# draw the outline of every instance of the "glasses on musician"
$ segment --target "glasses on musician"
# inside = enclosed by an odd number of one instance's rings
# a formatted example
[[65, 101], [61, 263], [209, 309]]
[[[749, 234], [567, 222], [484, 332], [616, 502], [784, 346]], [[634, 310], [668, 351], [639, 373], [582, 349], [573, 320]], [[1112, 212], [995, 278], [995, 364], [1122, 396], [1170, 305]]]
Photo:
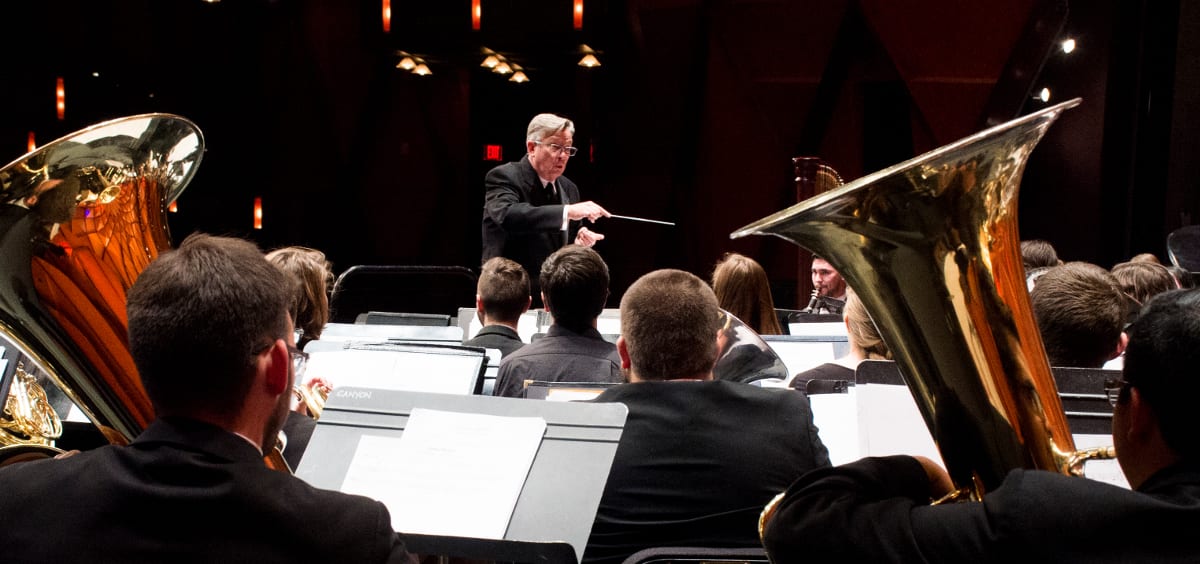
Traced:
[[304, 374], [309, 357], [309, 353], [304, 352], [293, 346], [288, 345], [288, 350], [290, 354], [294, 371], [294, 378], [298, 379]]
[[1105, 393], [1111, 405], [1115, 407], [1118, 403], [1121, 397], [1130, 384], [1122, 379], [1110, 379], [1105, 381], [1104, 387]]
[[554, 156], [559, 156], [565, 151], [568, 157], [576, 155], [578, 151], [578, 148], [571, 146], [565, 146], [554, 143], [547, 143], [539, 141], [535, 141], [535, 144], [546, 146]]

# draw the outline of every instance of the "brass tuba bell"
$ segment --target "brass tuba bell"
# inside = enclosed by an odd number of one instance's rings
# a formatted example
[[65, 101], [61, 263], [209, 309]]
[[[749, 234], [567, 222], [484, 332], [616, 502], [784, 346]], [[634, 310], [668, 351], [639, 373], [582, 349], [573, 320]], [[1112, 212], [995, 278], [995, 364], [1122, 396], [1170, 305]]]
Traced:
[[1016, 194], [1027, 159], [1047, 128], [1066, 110], [1081, 103], [1077, 98], [989, 129], [809, 199], [733, 232], [731, 239], [753, 234], [772, 234], [814, 251], [834, 265], [867, 307], [894, 356], [939, 449], [954, 484], [962, 495], [975, 499], [998, 486], [1012, 468], [1036, 468], [1068, 474], [1079, 462], [1030, 304], [1019, 249]]
[[[92, 421], [111, 443], [124, 444], [137, 435], [154, 415], [127, 348], [125, 294], [142, 270], [170, 244], [165, 212], [193, 177], [204, 152], [204, 140], [200, 131], [191, 121], [169, 114], [145, 114], [100, 123], [49, 143], [0, 169], [0, 345], [12, 364], [20, 362], [25, 376], [14, 398], [46, 396], [42, 386], [29, 376], [35, 374], [52, 383]], [[53, 438], [28, 430], [15, 432], [17, 417], [9, 413], [8, 442], [26, 454], [31, 445], [48, 445]]]

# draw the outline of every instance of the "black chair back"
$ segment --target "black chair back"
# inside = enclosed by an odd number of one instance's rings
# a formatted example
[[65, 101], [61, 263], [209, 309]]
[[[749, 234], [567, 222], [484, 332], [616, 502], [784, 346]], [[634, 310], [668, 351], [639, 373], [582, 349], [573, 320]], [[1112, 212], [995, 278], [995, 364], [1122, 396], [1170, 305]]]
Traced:
[[354, 323], [360, 314], [372, 312], [397, 312], [423, 314], [455, 315], [460, 307], [468, 306], [475, 303], [477, 274], [468, 268], [458, 266], [362, 265], [356, 265], [343, 272], [334, 283], [330, 299], [331, 321], [339, 323]]

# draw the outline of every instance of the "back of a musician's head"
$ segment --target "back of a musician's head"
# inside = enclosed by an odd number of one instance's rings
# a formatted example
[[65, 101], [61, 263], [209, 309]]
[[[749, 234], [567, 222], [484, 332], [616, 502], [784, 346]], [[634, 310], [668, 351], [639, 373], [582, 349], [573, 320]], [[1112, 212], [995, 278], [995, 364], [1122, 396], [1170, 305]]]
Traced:
[[1103, 268], [1086, 262], [1070, 262], [1060, 266], [1052, 267], [1039, 277], [1030, 293], [1032, 307], [1047, 354], [1053, 366], [1099, 368], [1116, 353], [1126, 315], [1124, 297], [1115, 278]]
[[1116, 264], [1111, 271], [1118, 281], [1123, 292], [1139, 304], [1143, 304], [1155, 295], [1178, 287], [1176, 280], [1167, 268], [1161, 264], [1144, 260], [1132, 261]]
[[1020, 250], [1024, 266], [1027, 271], [1035, 268], [1056, 266], [1064, 264], [1059, 258], [1055, 249], [1048, 241], [1035, 239], [1020, 242]]
[[878, 329], [863, 303], [851, 289], [847, 288], [845, 304], [843, 314], [847, 328], [847, 335], [851, 345], [860, 349], [865, 359], [892, 360], [891, 352], [879, 333]]
[[715, 294], [707, 283], [694, 275], [680, 270], [664, 269], [644, 275], [628, 288], [621, 301], [621, 334], [630, 358], [631, 370], [640, 380], [666, 380], [678, 378], [689, 378], [711, 373], [717, 357], [716, 337], [722, 318]]
[[254, 372], [255, 355], [272, 345], [276, 339], [286, 338], [289, 325], [289, 278], [267, 260], [254, 244], [240, 239], [195, 234], [185, 239], [177, 249], [163, 253], [143, 271], [127, 294], [128, 331], [130, 350], [146, 391], [159, 415], [183, 415], [199, 413], [235, 414], [241, 409]]
[[567, 245], [550, 255], [542, 265], [539, 280], [546, 308], [552, 314], [555, 324], [576, 332], [581, 332], [590, 327], [603, 310], [609, 293], [609, 273], [607, 265], [597, 252], [589, 248], [577, 245]]
[[1148, 404], [1156, 417], [1165, 442], [1179, 456], [1193, 460], [1200, 460], [1200, 435], [1195, 430], [1199, 421], [1196, 405], [1200, 398], [1200, 375], [1196, 372], [1200, 364], [1200, 289], [1166, 291], [1151, 299], [1144, 307], [1140, 316], [1128, 329], [1129, 342], [1125, 351], [1123, 379], [1138, 391], [1142, 400]]
[[477, 286], [477, 293], [482, 303], [485, 316], [489, 319], [515, 324], [528, 307], [530, 296], [530, 280], [525, 270], [518, 262], [502, 257], [493, 257], [483, 264]]
[[328, 292], [334, 281], [332, 266], [322, 251], [299, 246], [290, 246], [274, 250], [266, 254], [267, 260], [279, 268], [295, 282], [291, 296], [291, 312], [297, 329], [302, 330], [303, 342], [319, 339], [324, 327], [329, 322], [330, 312]]
[[783, 334], [782, 329], [776, 316], [773, 299], [768, 278], [765, 271], [757, 261], [737, 253], [727, 253], [715, 266], [712, 275], [712, 287], [721, 308], [732, 314], [760, 334]]

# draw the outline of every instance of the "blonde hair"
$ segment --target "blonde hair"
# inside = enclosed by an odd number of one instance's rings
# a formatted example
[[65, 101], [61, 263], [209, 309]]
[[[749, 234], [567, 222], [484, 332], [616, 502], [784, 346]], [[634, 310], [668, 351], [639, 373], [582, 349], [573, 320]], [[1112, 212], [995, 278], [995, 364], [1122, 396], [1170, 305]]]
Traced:
[[319, 339], [324, 327], [329, 321], [329, 305], [327, 289], [333, 282], [332, 266], [322, 252], [307, 247], [293, 246], [274, 250], [266, 255], [267, 260], [281, 270], [296, 282], [292, 287], [292, 295], [290, 299], [290, 311], [296, 328], [302, 330], [302, 335], [297, 344], [301, 347], [309, 341]]
[[864, 306], [853, 291], [848, 288], [843, 313], [847, 326], [848, 336], [852, 346], [856, 346], [864, 351], [865, 359], [892, 360], [891, 352], [879, 333], [875, 324]]

